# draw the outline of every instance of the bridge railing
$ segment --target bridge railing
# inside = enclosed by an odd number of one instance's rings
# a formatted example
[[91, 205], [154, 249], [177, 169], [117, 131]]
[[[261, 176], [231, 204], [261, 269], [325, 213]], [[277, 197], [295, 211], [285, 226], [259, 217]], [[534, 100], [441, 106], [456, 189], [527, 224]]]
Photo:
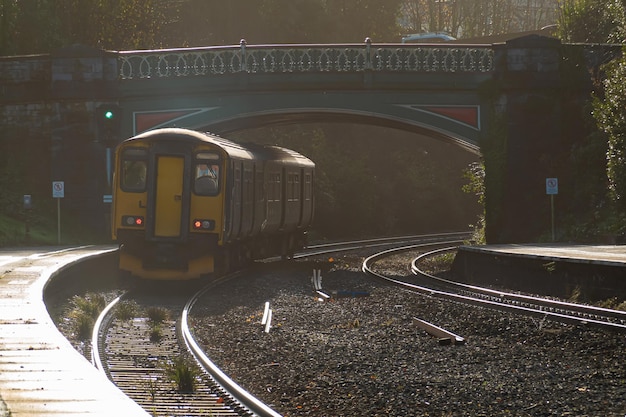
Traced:
[[433, 44], [428, 45], [408, 44], [384, 44], [374, 45], [367, 39], [364, 44], [304, 45], [271, 45], [247, 46], [244, 41], [238, 46], [131, 51], [120, 51], [118, 57], [119, 78], [123, 80], [196, 76], [209, 76], [240, 73], [287, 73], [362, 72], [367, 71], [390, 72], [430, 72], [451, 73], [492, 72], [494, 64], [494, 53], [491, 45]]

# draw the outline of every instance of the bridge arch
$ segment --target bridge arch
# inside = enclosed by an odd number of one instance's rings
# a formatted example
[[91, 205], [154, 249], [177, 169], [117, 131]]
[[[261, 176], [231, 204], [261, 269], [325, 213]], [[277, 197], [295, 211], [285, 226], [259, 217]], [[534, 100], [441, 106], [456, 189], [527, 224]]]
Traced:
[[249, 128], [305, 123], [346, 123], [364, 125], [370, 125], [406, 131], [457, 145], [475, 154], [481, 154], [478, 144], [475, 140], [459, 136], [426, 121], [404, 119], [393, 116], [354, 111], [322, 110], [316, 109], [295, 111], [291, 108], [281, 111], [250, 113], [243, 115], [235, 115], [231, 118], [217, 121], [212, 120], [205, 126], [197, 127], [215, 132], [221, 135], [225, 135]]
[[257, 127], [273, 126], [300, 123], [349, 123], [380, 126], [412, 132], [457, 145], [476, 154], [480, 153], [478, 142], [481, 123], [480, 105], [449, 105], [407, 102], [396, 100], [385, 102], [378, 92], [355, 95], [347, 95], [340, 93], [325, 93], [306, 96], [299, 95], [297, 102], [293, 102], [291, 97], [285, 97], [278, 94], [268, 94], [261, 98], [257, 97], [248, 98], [244, 96], [224, 98], [220, 98], [218, 102], [205, 101], [202, 106], [187, 108], [171, 108], [155, 110], [143, 109], [132, 110], [133, 134], [160, 127], [183, 127], [207, 131], [226, 136], [230, 133]]

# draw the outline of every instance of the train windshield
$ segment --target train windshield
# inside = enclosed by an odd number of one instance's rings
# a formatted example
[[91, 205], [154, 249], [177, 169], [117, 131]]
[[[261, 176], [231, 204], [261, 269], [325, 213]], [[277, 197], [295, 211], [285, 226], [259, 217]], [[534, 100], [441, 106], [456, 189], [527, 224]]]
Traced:
[[121, 189], [127, 192], [145, 192], [146, 188], [147, 156], [147, 150], [143, 149], [125, 149], [122, 155], [122, 164]]
[[194, 172], [194, 184], [193, 188], [195, 194], [205, 196], [213, 196], [218, 194], [219, 190], [220, 170], [219, 159], [219, 155], [213, 153], [205, 152], [196, 154]]

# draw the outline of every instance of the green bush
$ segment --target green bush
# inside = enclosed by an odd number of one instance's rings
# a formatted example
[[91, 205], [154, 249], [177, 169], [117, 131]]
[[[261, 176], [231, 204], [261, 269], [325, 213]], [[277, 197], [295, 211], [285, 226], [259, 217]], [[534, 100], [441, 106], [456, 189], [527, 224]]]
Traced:
[[84, 312], [77, 312], [73, 317], [73, 327], [74, 333], [79, 340], [87, 340], [91, 337], [93, 330], [95, 319]]
[[194, 365], [181, 356], [177, 358], [166, 366], [166, 375], [176, 384], [178, 392], [194, 392], [196, 385], [196, 378], [198, 374]]
[[92, 293], [88, 293], [83, 296], [79, 296], [77, 295], [72, 298], [71, 303], [73, 310], [83, 314], [94, 319], [97, 318], [100, 313], [106, 305], [106, 300], [102, 294]]
[[139, 308], [135, 301], [125, 301], [127, 300], [119, 302], [116, 309], [116, 317], [120, 320], [129, 320], [137, 316]]
[[162, 328], [160, 324], [152, 324], [150, 330], [150, 341], [154, 342], [158, 342], [162, 339], [163, 335], [163, 333]]
[[160, 307], [149, 307], [146, 312], [149, 319], [152, 323], [161, 323], [169, 318], [168, 310], [164, 308]]

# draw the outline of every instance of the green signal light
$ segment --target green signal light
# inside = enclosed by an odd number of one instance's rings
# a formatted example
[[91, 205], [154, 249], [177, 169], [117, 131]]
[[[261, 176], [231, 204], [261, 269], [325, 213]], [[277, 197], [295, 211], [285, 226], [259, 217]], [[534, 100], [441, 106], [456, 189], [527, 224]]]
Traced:
[[114, 118], [114, 113], [110, 110], [108, 110], [104, 112], [104, 115], [105, 119], [109, 119], [109, 120]]

